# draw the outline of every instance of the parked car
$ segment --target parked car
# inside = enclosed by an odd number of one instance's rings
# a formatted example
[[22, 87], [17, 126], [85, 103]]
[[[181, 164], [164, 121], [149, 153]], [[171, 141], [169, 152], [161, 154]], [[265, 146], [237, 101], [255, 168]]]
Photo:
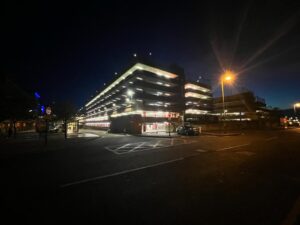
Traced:
[[176, 131], [178, 133], [176, 134], [185, 135], [199, 135], [199, 128], [191, 126], [192, 125], [186, 125], [182, 126], [177, 127]]

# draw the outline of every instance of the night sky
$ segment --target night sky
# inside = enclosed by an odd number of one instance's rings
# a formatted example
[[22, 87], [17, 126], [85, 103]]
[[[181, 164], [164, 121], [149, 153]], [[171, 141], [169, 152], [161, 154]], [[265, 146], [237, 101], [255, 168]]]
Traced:
[[28, 2], [6, 1], [4, 12], [4, 25], [2, 29], [2, 69], [4, 74], [29, 91], [39, 91], [45, 103], [67, 99], [72, 101], [79, 107], [114, 77], [114, 73], [123, 71], [130, 63], [135, 52], [140, 56], [145, 56], [152, 51], [152, 61], [166, 66], [175, 62], [183, 67], [189, 79], [197, 79], [200, 75], [204, 82], [211, 81], [215, 96], [221, 95], [218, 78], [223, 68], [230, 68], [239, 73], [235, 85], [225, 90], [227, 94], [234, 93], [244, 88], [252, 90], [257, 95], [266, 99], [268, 105], [283, 108], [291, 107], [293, 103], [300, 100], [300, 36], [299, 15], [300, 5], [299, 1], [226, 1], [220, 2], [211, 0], [205, 3], [201, 1], [194, 2], [184, 1], [180, 3], [175, 1], [141, 1], [137, 2], [123, 1], [86, 1], [80, 2], [74, 1], [66, 2], [44, 1]]

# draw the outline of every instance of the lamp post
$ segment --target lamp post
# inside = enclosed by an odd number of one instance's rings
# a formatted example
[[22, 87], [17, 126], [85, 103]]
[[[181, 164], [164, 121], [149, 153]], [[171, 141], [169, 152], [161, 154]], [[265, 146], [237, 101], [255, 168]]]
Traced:
[[221, 83], [222, 95], [223, 111], [223, 116], [225, 113], [225, 102], [224, 97], [225, 99], [224, 94], [224, 82], [231, 83], [234, 81], [235, 74], [232, 71], [228, 70], [224, 70], [226, 71], [222, 74], [221, 79]]
[[224, 70], [226, 71], [222, 74], [220, 79], [221, 83], [222, 98], [223, 114], [222, 113], [223, 121], [223, 129], [225, 125], [224, 121], [225, 119], [225, 102], [224, 87], [224, 83], [228, 83], [230, 84], [234, 81], [235, 75], [233, 71], [229, 70]]

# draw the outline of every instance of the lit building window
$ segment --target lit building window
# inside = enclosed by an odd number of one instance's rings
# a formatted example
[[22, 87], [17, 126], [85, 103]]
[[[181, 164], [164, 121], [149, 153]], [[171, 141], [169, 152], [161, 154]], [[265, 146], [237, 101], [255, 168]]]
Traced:
[[200, 91], [205, 92], [209, 92], [210, 90], [206, 88], [193, 84], [189, 83], [188, 83], [186, 84], [185, 85], [185, 89], [199, 90]]
[[209, 111], [194, 109], [188, 109], [184, 112], [187, 114], [207, 114], [208, 112]]
[[203, 99], [207, 99], [210, 97], [208, 96], [197, 93], [191, 92], [187, 92], [186, 94], [185, 92], [185, 97], [190, 97]]

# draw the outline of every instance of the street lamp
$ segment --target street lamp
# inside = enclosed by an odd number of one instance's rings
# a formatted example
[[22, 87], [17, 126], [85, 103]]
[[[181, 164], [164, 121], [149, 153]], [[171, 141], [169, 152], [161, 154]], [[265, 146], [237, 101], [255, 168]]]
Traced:
[[294, 106], [294, 112], [296, 115], [296, 108], [300, 108], [300, 103], [295, 103]]
[[221, 76], [221, 80], [220, 78], [221, 82], [222, 95], [223, 111], [223, 117], [225, 114], [225, 104], [224, 97], [225, 99], [224, 94], [224, 82], [231, 84], [234, 80], [235, 76], [234, 72], [230, 70], [225, 70], [225, 71]]

